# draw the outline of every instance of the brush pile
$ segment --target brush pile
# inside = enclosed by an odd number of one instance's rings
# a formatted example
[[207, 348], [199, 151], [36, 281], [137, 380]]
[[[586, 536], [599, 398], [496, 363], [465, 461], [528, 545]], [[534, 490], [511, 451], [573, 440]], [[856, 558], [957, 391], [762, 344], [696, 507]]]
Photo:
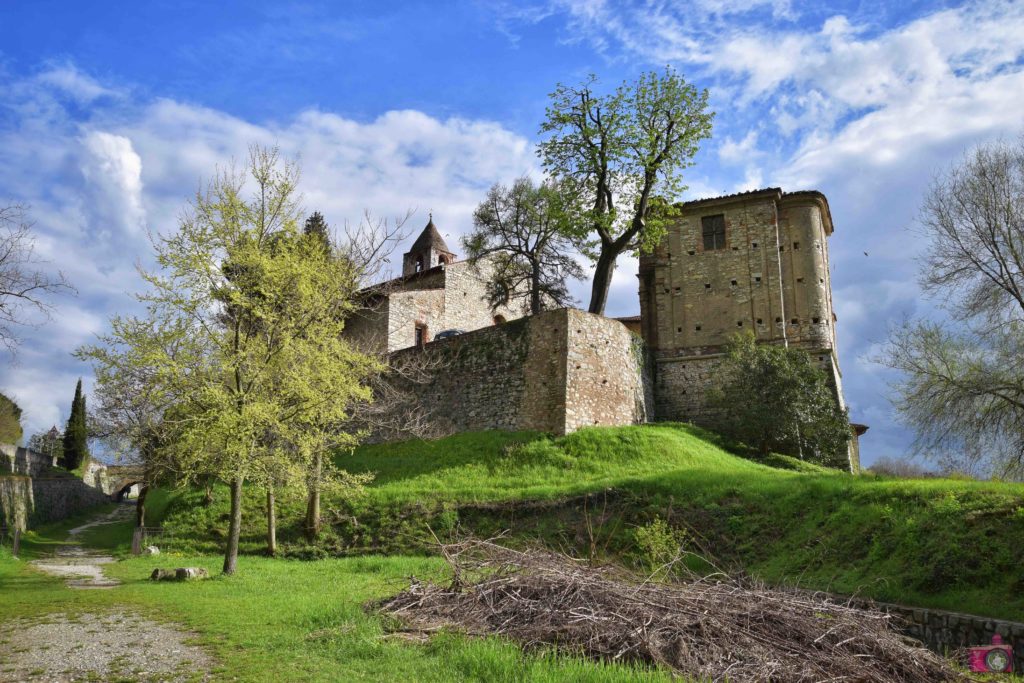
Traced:
[[592, 568], [564, 556], [542, 551], [515, 551], [487, 541], [470, 541], [441, 547], [454, 573], [453, 585], [446, 587], [416, 581], [406, 590], [380, 604], [381, 611], [399, 618], [410, 631], [427, 631], [450, 627], [475, 635], [502, 635], [528, 648], [553, 646], [604, 661], [625, 661], [662, 666], [694, 679], [716, 681], [843, 681], [871, 683], [970, 681], [940, 656], [913, 644], [895, 631], [889, 614], [844, 605], [815, 594], [766, 588], [720, 577], [683, 583], [657, 583], [642, 581], [622, 570]]

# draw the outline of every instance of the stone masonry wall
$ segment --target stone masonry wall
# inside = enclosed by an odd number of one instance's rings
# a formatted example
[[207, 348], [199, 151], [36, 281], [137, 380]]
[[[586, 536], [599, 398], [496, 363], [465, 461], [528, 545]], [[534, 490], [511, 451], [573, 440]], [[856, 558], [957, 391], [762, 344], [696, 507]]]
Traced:
[[971, 646], [981, 646], [990, 644], [993, 635], [999, 634], [1005, 643], [1014, 648], [1014, 671], [1024, 671], [1024, 623], [1013, 622], [948, 611], [913, 607], [887, 603], [868, 603], [873, 607], [894, 615], [900, 620], [903, 633], [924, 643], [929, 649], [942, 654], [952, 653], [956, 649]]
[[404, 385], [415, 395], [418, 405], [431, 407], [430, 421], [438, 433], [493, 429], [512, 430], [532, 430], [563, 434], [588, 425], [619, 425], [643, 422], [648, 414], [643, 374], [632, 336], [620, 322], [575, 310], [561, 309], [485, 328], [428, 344], [424, 348], [403, 350], [394, 355], [398, 362], [403, 354], [425, 354], [430, 365], [437, 368], [430, 383]]
[[82, 511], [112, 501], [103, 492], [89, 486], [75, 476], [67, 474], [49, 475], [45, 474], [35, 477], [12, 475], [0, 476], [0, 525], [16, 526], [24, 530], [47, 522], [61, 520]]
[[8, 444], [0, 444], [0, 473], [7, 473], [34, 476], [52, 467], [55, 463], [52, 457], [24, 448]]

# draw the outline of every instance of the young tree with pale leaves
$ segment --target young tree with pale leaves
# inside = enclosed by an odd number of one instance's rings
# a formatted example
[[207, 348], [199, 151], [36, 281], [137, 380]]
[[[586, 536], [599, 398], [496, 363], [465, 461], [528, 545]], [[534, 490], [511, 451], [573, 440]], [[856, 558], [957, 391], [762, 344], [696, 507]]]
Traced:
[[280, 159], [276, 149], [251, 148], [247, 172], [224, 171], [196, 197], [175, 233], [154, 238], [158, 270], [142, 272], [149, 289], [138, 297], [146, 306], [145, 316], [113, 318], [111, 332], [100, 337], [100, 344], [79, 350], [79, 356], [93, 361], [100, 387], [125, 373], [145, 379], [153, 404], [175, 406], [161, 415], [174, 440], [159, 447], [173, 449], [175, 463], [185, 479], [212, 475], [230, 484], [231, 508], [223, 571], [229, 575], [236, 571], [242, 512], [241, 498], [246, 481], [266, 486], [272, 476], [299, 479], [309, 470], [314, 453], [325, 446], [319, 430], [329, 425], [334, 445], [347, 438], [343, 430], [352, 403], [368, 399], [367, 377], [379, 369], [375, 361], [350, 347], [341, 335], [358, 279], [347, 261], [327, 258], [320, 242], [302, 234], [297, 194], [298, 168]]

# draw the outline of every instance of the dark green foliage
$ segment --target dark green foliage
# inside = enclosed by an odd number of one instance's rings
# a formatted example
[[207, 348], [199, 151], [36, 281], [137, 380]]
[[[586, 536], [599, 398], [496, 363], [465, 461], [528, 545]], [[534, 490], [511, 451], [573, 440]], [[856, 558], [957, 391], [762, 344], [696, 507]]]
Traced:
[[0, 393], [0, 443], [11, 444], [17, 444], [23, 436], [23, 432], [20, 420], [22, 413], [21, 408], [10, 398]]
[[568, 221], [567, 206], [572, 191], [549, 182], [538, 186], [524, 176], [508, 187], [498, 183], [491, 187], [486, 198], [474, 211], [474, 231], [461, 239], [469, 260], [474, 263], [487, 257], [494, 268], [488, 275], [487, 288], [491, 307], [507, 306], [519, 299], [525, 300], [531, 313], [536, 314], [547, 308], [565, 307], [575, 303], [567, 287], [568, 279], [581, 279], [584, 273], [573, 257], [576, 244], [566, 235]]
[[331, 239], [329, 227], [323, 216], [319, 211], [316, 211], [306, 219], [303, 230], [304, 234], [312, 237], [318, 240], [322, 245], [324, 252], [328, 254], [331, 252]]
[[717, 429], [726, 436], [746, 444], [767, 458], [774, 450], [832, 467], [848, 466], [847, 446], [851, 432], [846, 412], [840, 409], [824, 372], [814, 365], [809, 355], [801, 349], [756, 343], [753, 334], [734, 336], [727, 356], [719, 369], [714, 388], [709, 394], [709, 407], [717, 416]]
[[87, 439], [88, 435], [86, 421], [86, 408], [85, 397], [82, 392], [82, 382], [80, 378], [77, 384], [69, 418], [65, 429], [63, 441], [63, 453], [62, 466], [69, 471], [76, 470], [86, 462], [89, 456]]

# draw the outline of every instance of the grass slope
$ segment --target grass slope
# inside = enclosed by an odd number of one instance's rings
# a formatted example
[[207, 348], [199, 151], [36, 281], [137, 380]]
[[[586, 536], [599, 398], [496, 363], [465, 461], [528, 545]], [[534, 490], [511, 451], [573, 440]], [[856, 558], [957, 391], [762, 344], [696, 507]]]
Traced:
[[[332, 524], [319, 549], [303, 548], [300, 540], [301, 496], [283, 500], [280, 512], [282, 540], [297, 554], [310, 556], [426, 549], [430, 528], [439, 535], [458, 532], [489, 534], [511, 529], [517, 539], [534, 539], [581, 554], [595, 554], [644, 564], [637, 542], [639, 531], [664, 520], [684, 546], [731, 570], [741, 569], [773, 582], [866, 595], [880, 599], [1024, 620], [1024, 487], [1019, 485], [941, 480], [892, 480], [852, 476], [778, 456], [767, 465], [737, 457], [718, 447], [707, 433], [680, 424], [588, 429], [557, 439], [536, 434], [491, 432], [459, 435], [444, 439], [362, 447], [337, 461], [351, 472], [373, 472], [377, 477], [359, 498], [325, 497], [324, 510]], [[187, 492], [171, 502], [167, 526], [185, 548], [214, 553], [221, 545], [228, 500], [222, 490], [211, 507], [202, 507], [198, 492]], [[262, 496], [255, 489], [247, 493], [245, 549], [258, 552], [262, 542]]]

